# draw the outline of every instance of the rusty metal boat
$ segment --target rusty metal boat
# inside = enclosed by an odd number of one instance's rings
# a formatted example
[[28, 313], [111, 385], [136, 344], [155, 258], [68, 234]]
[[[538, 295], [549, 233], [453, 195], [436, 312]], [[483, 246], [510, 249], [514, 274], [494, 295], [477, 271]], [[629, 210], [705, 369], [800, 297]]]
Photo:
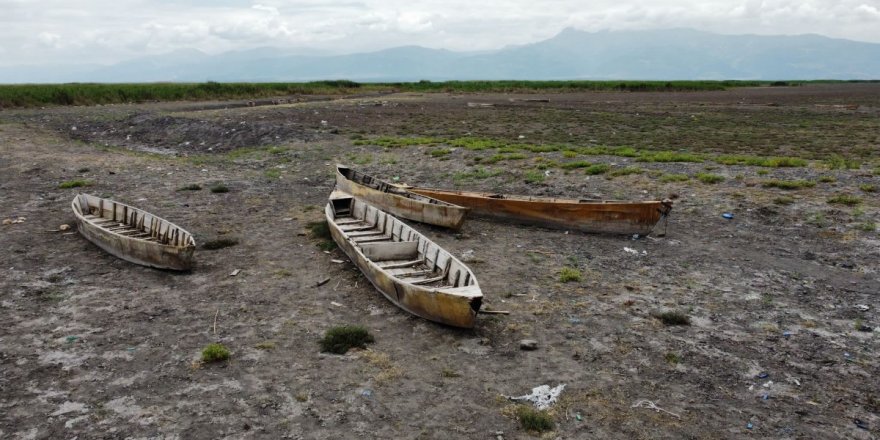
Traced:
[[556, 229], [576, 230], [589, 233], [634, 234], [646, 235], [652, 232], [658, 222], [668, 216], [672, 208], [672, 201], [627, 201], [580, 199], [581, 200], [511, 195], [492, 193], [448, 190], [428, 188], [406, 187], [408, 191], [469, 208], [474, 215], [497, 218], [524, 224], [536, 225]]
[[410, 192], [400, 187], [342, 165], [336, 165], [336, 188], [357, 198], [362, 199], [380, 209], [399, 217], [429, 224], [455, 229], [460, 229], [469, 209], [430, 197]]
[[152, 214], [125, 204], [87, 194], [79, 194], [72, 200], [72, 207], [80, 234], [96, 245], [114, 256], [138, 264], [162, 269], [187, 270], [192, 269], [195, 244], [193, 236], [182, 228]]
[[471, 270], [451, 254], [400, 220], [362, 200], [340, 191], [334, 191], [325, 209], [325, 214], [333, 239], [378, 290], [390, 301], [406, 311], [429, 320], [456, 327], [471, 328], [475, 325], [483, 296], [477, 280]]

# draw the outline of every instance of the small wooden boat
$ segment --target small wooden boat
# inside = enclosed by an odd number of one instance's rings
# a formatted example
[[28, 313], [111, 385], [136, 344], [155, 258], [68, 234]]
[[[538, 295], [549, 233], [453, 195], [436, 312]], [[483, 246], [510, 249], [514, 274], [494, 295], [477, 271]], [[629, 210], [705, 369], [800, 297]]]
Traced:
[[192, 266], [195, 241], [191, 234], [179, 227], [163, 219], [142, 210], [117, 202], [86, 194], [78, 194], [72, 202], [72, 208], [75, 215], [79, 232], [87, 239], [112, 255], [137, 264], [163, 269], [190, 270]]
[[394, 304], [411, 313], [429, 320], [457, 327], [470, 328], [474, 326], [482, 301], [481, 290], [471, 270], [452, 255], [400, 220], [360, 199], [339, 191], [334, 191], [325, 209], [326, 216], [333, 239], [379, 291]]
[[398, 186], [385, 182], [342, 165], [337, 165], [336, 172], [336, 185], [337, 189], [369, 203], [382, 210], [400, 217], [424, 223], [455, 229], [459, 229], [463, 223], [468, 210], [463, 207], [422, 195], [412, 193]]
[[592, 233], [631, 234], [647, 235], [651, 233], [659, 220], [668, 216], [672, 208], [672, 202], [668, 200], [660, 201], [629, 201], [595, 200], [584, 199], [580, 200], [508, 195], [489, 193], [446, 190], [428, 188], [406, 187], [409, 191], [469, 208], [476, 215], [503, 219], [516, 222], [559, 229], [569, 229]]

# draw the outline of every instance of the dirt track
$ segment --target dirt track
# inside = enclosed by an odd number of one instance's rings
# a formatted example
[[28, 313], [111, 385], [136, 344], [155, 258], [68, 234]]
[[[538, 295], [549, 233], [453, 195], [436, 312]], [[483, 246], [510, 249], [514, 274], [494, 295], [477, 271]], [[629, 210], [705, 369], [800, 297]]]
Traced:
[[[875, 438], [880, 430], [878, 335], [880, 237], [867, 226], [880, 221], [878, 197], [859, 186], [880, 185], [880, 85], [845, 85], [685, 94], [593, 93], [549, 96], [550, 103], [522, 101], [523, 95], [406, 95], [273, 106], [192, 111], [193, 104], [161, 104], [0, 112], [0, 217], [25, 221], [0, 227], [0, 311], [6, 323], [0, 330], [0, 438], [475, 438], [525, 438], [504, 395], [520, 395], [541, 384], [568, 384], [552, 413], [557, 427], [547, 438]], [[511, 316], [482, 317], [475, 331], [455, 330], [412, 317], [384, 300], [338, 250], [324, 254], [304, 232], [308, 222], [320, 219], [336, 162], [345, 162], [382, 177], [425, 186], [458, 187], [547, 195], [640, 199], [678, 196], [666, 237], [591, 236], [470, 219], [459, 235], [419, 224], [418, 229], [457, 255], [474, 250], [473, 268], [491, 309], [511, 310]], [[524, 180], [536, 157], [564, 162], [561, 152], [529, 153], [526, 159], [474, 165], [496, 152], [459, 149], [435, 158], [427, 145], [385, 149], [351, 142], [378, 136], [475, 136], [521, 141], [619, 145], [698, 152], [794, 155], [814, 160], [805, 168], [767, 168], [709, 163], [641, 163], [626, 157], [590, 156], [590, 162], [642, 167], [643, 173], [614, 177], [550, 168], [542, 182]], [[192, 231], [200, 243], [220, 237], [238, 238], [237, 247], [197, 251], [198, 268], [186, 275], [142, 268], [111, 257], [74, 233], [47, 232], [73, 220], [69, 202], [78, 190], [109, 196], [154, 212]], [[363, 324], [377, 337], [370, 349], [338, 356], [319, 353], [317, 341], [327, 328], [342, 324]], [[222, 342], [234, 352], [226, 364], [198, 365], [199, 352], [209, 342]], [[663, 182], [662, 175], [704, 172], [726, 176], [722, 183]], [[861, 160], [860, 169], [827, 170], [821, 160], [834, 152]], [[672, 309], [689, 315], [692, 325], [667, 327], [652, 315]], [[816, 186], [792, 191], [761, 186], [772, 179], [817, 181]], [[582, 282], [559, 283], [558, 270], [567, 266], [581, 270]], [[857, 207], [827, 203], [841, 193], [860, 197]], [[94, 183], [83, 189], [58, 189], [59, 183], [77, 178]], [[677, 415], [631, 407], [644, 398]], [[537, 339], [538, 351], [520, 351], [518, 340]], [[206, 190], [211, 183], [224, 182], [231, 191], [220, 195]], [[467, 174], [482, 166], [496, 172], [482, 179]], [[176, 191], [193, 182], [206, 188], [199, 191]], [[469, 101], [495, 104], [487, 108], [467, 107]]]

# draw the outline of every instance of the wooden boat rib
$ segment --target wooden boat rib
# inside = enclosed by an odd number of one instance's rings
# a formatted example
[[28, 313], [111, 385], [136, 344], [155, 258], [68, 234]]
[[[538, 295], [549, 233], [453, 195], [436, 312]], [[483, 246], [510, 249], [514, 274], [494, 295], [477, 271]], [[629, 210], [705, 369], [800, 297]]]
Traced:
[[644, 201], [580, 200], [509, 195], [490, 193], [447, 190], [428, 188], [408, 187], [408, 191], [442, 200], [469, 208], [476, 215], [503, 219], [510, 221], [559, 229], [569, 229], [592, 233], [629, 234], [647, 235], [651, 233], [659, 220], [669, 215], [672, 208], [672, 202], [668, 200], [660, 201]]
[[325, 213], [333, 239], [370, 281], [386, 298], [399, 307], [413, 314], [429, 320], [452, 326], [470, 328], [474, 326], [482, 301], [482, 294], [476, 279], [470, 269], [448, 252], [400, 220], [360, 199], [339, 191], [334, 191], [325, 209]]
[[195, 247], [195, 240], [191, 234], [179, 227], [159, 217], [128, 205], [86, 194], [78, 194], [72, 202], [72, 209], [75, 215], [79, 232], [87, 239], [112, 255], [137, 264], [163, 269], [190, 270], [192, 266]]
[[424, 223], [455, 229], [459, 229], [463, 223], [468, 210], [463, 207], [430, 197], [410, 192], [398, 186], [388, 183], [366, 174], [361, 173], [342, 165], [337, 165], [336, 172], [336, 188], [359, 199], [364, 200], [382, 210], [400, 217]]

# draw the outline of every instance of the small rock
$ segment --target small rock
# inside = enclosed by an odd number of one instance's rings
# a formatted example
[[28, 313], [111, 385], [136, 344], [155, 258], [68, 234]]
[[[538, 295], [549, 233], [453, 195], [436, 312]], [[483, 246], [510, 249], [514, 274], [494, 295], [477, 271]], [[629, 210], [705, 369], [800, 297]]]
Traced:
[[520, 341], [520, 349], [522, 350], [529, 351], [533, 351], [538, 349], [538, 342], [535, 340], [529, 339], [525, 339]]

